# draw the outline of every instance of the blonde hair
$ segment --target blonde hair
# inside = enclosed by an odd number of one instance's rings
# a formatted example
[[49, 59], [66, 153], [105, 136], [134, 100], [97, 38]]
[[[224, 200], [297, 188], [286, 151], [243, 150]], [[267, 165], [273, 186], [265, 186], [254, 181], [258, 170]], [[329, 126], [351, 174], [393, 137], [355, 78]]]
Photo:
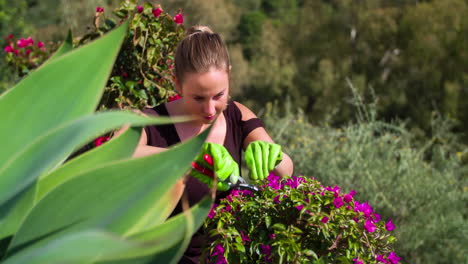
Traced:
[[175, 74], [180, 83], [182, 83], [184, 78], [184, 73], [199, 73], [208, 72], [213, 67], [219, 70], [226, 70], [229, 74], [230, 62], [229, 55], [225, 45], [219, 34], [215, 33], [207, 26], [193, 26], [188, 29], [185, 37], [179, 44], [176, 50], [175, 57]]

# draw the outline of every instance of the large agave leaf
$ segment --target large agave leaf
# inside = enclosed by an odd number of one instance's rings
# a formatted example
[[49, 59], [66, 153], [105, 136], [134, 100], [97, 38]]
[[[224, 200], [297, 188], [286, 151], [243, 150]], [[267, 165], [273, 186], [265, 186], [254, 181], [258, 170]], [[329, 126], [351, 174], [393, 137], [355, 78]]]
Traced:
[[35, 246], [43, 245], [56, 236], [88, 229], [101, 228], [107, 231], [121, 235], [132, 229], [146, 214], [153, 214], [154, 205], [160, 198], [189, 168], [190, 162], [194, 159], [207, 136], [208, 130], [187, 142], [156, 155], [125, 161], [119, 161], [81, 174], [59, 186], [43, 198], [32, 210], [25, 220], [11, 243], [9, 250], [13, 250], [51, 234], [53, 234], [36, 242]]
[[58, 58], [67, 53], [73, 49], [73, 42], [72, 33], [70, 29], [67, 35], [67, 36], [67, 37], [60, 47], [59, 48], [54, 54], [54, 55], [47, 60], [47, 63], [49, 63], [53, 61]]
[[66, 124], [52, 130], [35, 141], [28, 145], [26, 149], [19, 153], [11, 157], [9, 162], [0, 167], [0, 205], [17, 193], [24, 189], [38, 177], [44, 173], [54, 168], [70, 154], [73, 150], [91, 140], [104, 132], [117, 128], [129, 123], [136, 125], [145, 125], [171, 122], [169, 118], [165, 118], [161, 117], [155, 118], [146, 117], [122, 111], [123, 112], [107, 112], [90, 115], [75, 121]]
[[121, 44], [126, 32], [128, 23], [125, 24], [101, 38], [87, 45], [69, 52], [51, 61], [44, 64], [25, 78], [14, 87], [0, 96], [0, 122], [3, 126], [0, 130], [0, 137], [2, 149], [0, 153], [0, 168], [8, 162], [10, 157], [23, 150], [29, 143], [50, 130], [62, 124], [86, 114], [94, 112]]
[[[187, 224], [187, 217], [183, 214], [179, 214], [156, 228], [147, 231], [126, 239], [98, 230], [87, 230], [58, 237], [43, 247], [39, 248], [32, 248], [24, 250], [6, 260], [5, 264], [27, 263], [32, 264], [69, 263], [92, 263], [98, 260], [106, 260], [98, 263], [146, 263], [150, 260], [158, 257], [158, 252], [164, 252], [178, 244], [184, 237], [188, 231], [185, 227]], [[198, 204], [192, 207], [188, 212], [194, 216], [194, 224], [196, 228], [189, 233], [191, 235], [203, 222], [211, 206], [211, 199], [204, 199]], [[128, 256], [147, 256], [138, 258], [128, 258]]]
[[30, 209], [35, 201], [41, 199], [44, 195], [57, 186], [68, 180], [75, 175], [75, 171], [84, 171], [110, 161], [117, 160], [130, 157], [134, 151], [134, 147], [138, 141], [140, 136], [140, 130], [134, 129], [127, 129], [124, 133], [98, 148], [93, 149], [66, 163], [51, 173], [39, 179], [36, 185], [31, 185], [27, 190], [25, 194], [23, 194], [11, 204], [12, 208], [0, 208], [2, 215], [0, 219], [3, 219], [0, 230], [0, 238], [14, 234], [19, 227], [27, 213]]

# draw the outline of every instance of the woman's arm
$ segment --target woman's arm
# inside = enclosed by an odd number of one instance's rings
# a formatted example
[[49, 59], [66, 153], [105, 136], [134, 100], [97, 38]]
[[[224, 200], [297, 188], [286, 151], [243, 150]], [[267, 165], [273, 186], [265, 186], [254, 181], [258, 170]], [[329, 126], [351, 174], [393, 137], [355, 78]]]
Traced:
[[[244, 150], [246, 149], [249, 144], [254, 141], [258, 141], [258, 140], [267, 142], [274, 143], [274, 142], [267, 132], [263, 127], [258, 127], [249, 133], [244, 140], [243, 144]], [[281, 162], [276, 166], [273, 172], [277, 175], [281, 175], [282, 176], [287, 175], [291, 176], [293, 172], [293, 163], [291, 159], [287, 154], [283, 152], [283, 158]], [[252, 118], [257, 118], [257, 116], [249, 109], [245, 106], [237, 102], [235, 102], [242, 114], [242, 120], [248, 120]]]

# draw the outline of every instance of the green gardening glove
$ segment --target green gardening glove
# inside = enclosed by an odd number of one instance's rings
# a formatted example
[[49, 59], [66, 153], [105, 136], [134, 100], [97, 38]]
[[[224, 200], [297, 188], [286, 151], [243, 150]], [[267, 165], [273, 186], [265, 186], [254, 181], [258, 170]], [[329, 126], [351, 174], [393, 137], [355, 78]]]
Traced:
[[245, 159], [246, 163], [250, 170], [250, 178], [253, 180], [262, 180], [267, 178], [269, 174], [282, 159], [283, 155], [280, 145], [263, 141], [252, 141], [247, 147], [245, 154]]
[[196, 178], [211, 187], [215, 176], [218, 178], [217, 190], [224, 191], [229, 189], [228, 181], [236, 184], [240, 175], [238, 164], [233, 159], [225, 147], [221, 145], [207, 142], [203, 145], [201, 153], [200, 153], [192, 164], [192, 168], [190, 175]]

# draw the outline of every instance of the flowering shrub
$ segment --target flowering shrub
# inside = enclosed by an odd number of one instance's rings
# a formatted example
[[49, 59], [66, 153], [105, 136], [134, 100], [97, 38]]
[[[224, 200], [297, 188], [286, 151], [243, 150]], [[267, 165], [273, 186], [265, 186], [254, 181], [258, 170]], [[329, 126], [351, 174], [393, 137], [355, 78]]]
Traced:
[[356, 192], [342, 193], [339, 187], [324, 187], [317, 180], [300, 177], [280, 177], [270, 174], [265, 185], [260, 186], [260, 191], [254, 193], [247, 190], [234, 190], [218, 204], [214, 204], [203, 226], [213, 239], [204, 251], [211, 263], [311, 263], [311, 259], [317, 263], [351, 263], [355, 264], [370, 263], [399, 263], [400, 259], [392, 249], [392, 244], [396, 238], [389, 233], [395, 228], [391, 219], [385, 223], [366, 201], [362, 203], [353, 198]]
[[16, 39], [11, 33], [5, 39], [7, 45], [3, 49], [6, 54], [5, 58], [8, 65], [13, 68], [13, 71], [17, 73], [21, 77], [27, 75], [32, 69], [37, 68], [41, 64], [49, 57], [51, 53], [55, 48], [55, 46], [51, 49], [48, 50], [43, 42], [39, 41], [35, 41], [32, 37]]
[[[159, 104], [168, 100], [170, 96], [175, 96], [173, 80], [173, 58], [176, 46], [184, 36], [185, 31], [183, 23], [184, 19], [181, 10], [173, 16], [165, 12], [160, 5], [154, 6], [149, 2], [139, 6], [136, 0], [125, 0], [113, 12], [114, 18], [107, 17], [106, 10], [98, 5], [94, 11], [94, 24], [88, 33], [81, 37], [75, 39], [75, 46], [80, 46], [103, 35], [114, 28], [125, 20], [130, 20], [129, 31], [125, 39], [104, 91], [104, 94], [98, 108], [102, 109], [115, 108], [142, 108]], [[7, 40], [8, 45], [4, 47], [9, 65], [20, 70], [20, 76], [24, 76], [32, 69], [36, 68], [44, 62], [51, 54], [44, 46], [43, 42], [34, 42], [31, 38], [15, 41], [11, 35]]]

